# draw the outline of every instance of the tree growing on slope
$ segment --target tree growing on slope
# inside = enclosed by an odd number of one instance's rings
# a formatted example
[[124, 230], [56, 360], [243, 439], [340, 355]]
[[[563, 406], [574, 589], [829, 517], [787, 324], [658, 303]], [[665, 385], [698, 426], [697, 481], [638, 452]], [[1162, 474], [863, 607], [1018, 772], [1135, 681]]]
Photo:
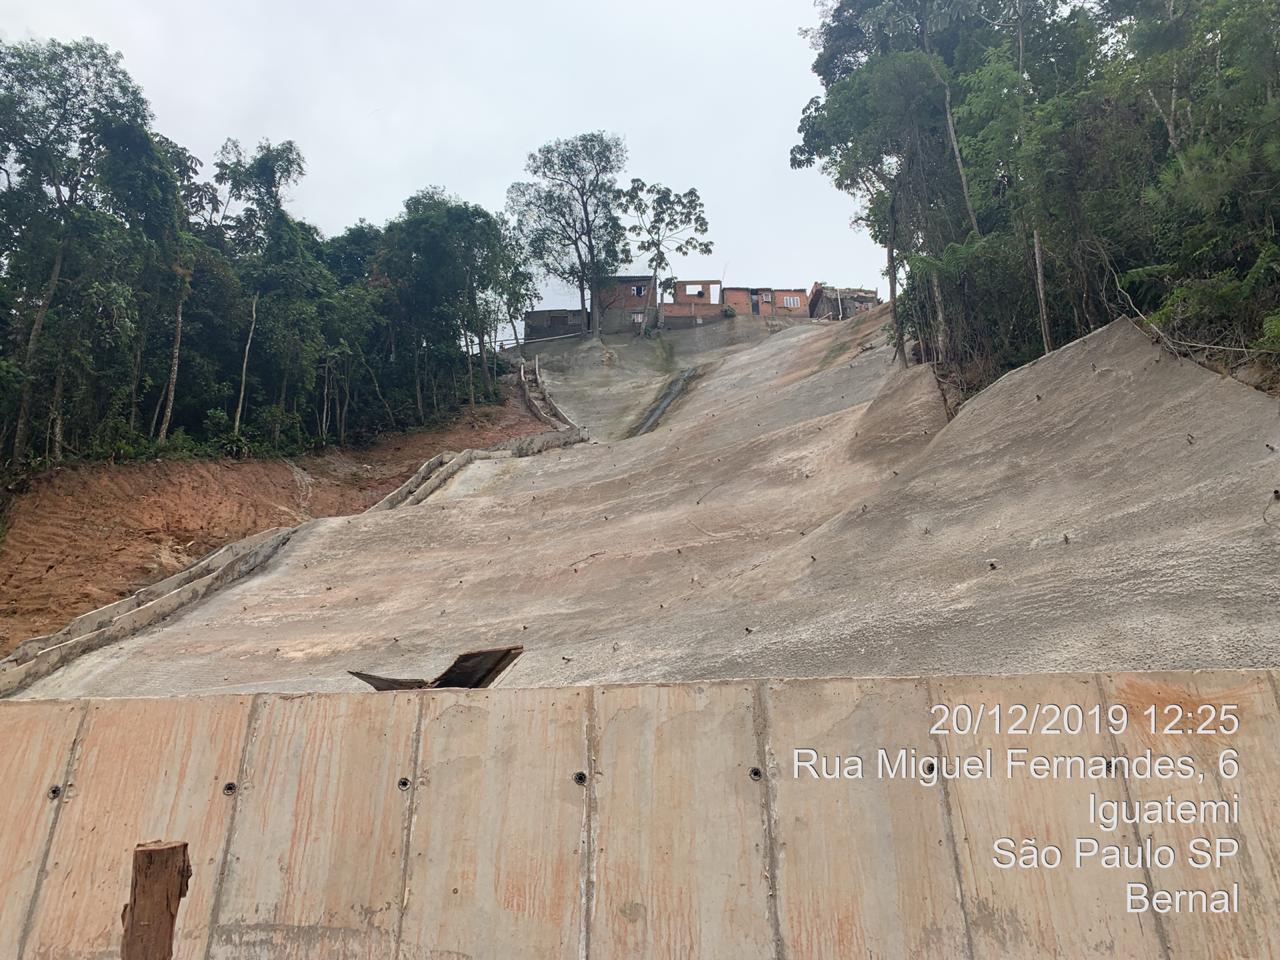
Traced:
[[13, 461], [20, 462], [26, 457], [30, 432], [33, 392], [38, 378], [44, 325], [57, 299], [70, 249], [94, 231], [94, 210], [108, 200], [99, 168], [105, 154], [104, 131], [123, 126], [146, 127], [150, 111], [140, 90], [120, 65], [120, 55], [88, 39], [72, 42], [0, 44], [0, 162], [4, 173], [3, 198], [5, 257], [11, 261], [7, 284], [20, 317], [18, 367], [21, 376], [14, 416]]
[[634, 220], [627, 230], [637, 240], [636, 249], [645, 256], [651, 271], [650, 293], [656, 325], [662, 326], [662, 301], [657, 289], [659, 274], [670, 269], [670, 255], [711, 254], [714, 242], [705, 239], [709, 226], [702, 199], [694, 187], [680, 194], [661, 184], [648, 184], [637, 178], [619, 198], [619, 209]]
[[535, 179], [513, 185], [508, 194], [508, 208], [545, 274], [576, 286], [589, 326], [599, 338], [599, 292], [605, 280], [631, 258], [626, 231], [620, 216], [620, 196], [617, 179], [626, 161], [626, 148], [620, 137], [599, 131], [547, 143], [529, 155], [525, 170]]

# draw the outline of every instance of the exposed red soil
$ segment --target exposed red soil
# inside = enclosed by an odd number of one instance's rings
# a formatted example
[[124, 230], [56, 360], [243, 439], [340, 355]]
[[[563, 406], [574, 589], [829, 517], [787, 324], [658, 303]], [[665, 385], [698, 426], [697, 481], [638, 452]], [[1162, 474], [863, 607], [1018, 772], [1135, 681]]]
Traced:
[[205, 460], [76, 465], [38, 475], [10, 506], [0, 551], [0, 656], [27, 638], [55, 631], [80, 614], [112, 602], [180, 570], [213, 549], [271, 527], [295, 525], [310, 518], [362, 512], [406, 480], [426, 460], [444, 450], [483, 446], [548, 429], [516, 398], [501, 407], [486, 408], [445, 428], [385, 436], [365, 450], [338, 450], [286, 460]]

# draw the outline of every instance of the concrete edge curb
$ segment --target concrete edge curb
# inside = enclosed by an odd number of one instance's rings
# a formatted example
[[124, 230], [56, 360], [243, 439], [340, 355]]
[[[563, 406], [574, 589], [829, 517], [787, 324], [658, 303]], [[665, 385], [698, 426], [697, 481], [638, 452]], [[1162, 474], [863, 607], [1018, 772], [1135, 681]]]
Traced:
[[[272, 529], [249, 539], [257, 542], [249, 545], [244, 541], [228, 546], [244, 548], [238, 551], [218, 550], [205, 559], [211, 562], [220, 553], [227, 552], [224, 562], [201, 576], [192, 576], [175, 589], [138, 602], [96, 629], [76, 631], [58, 642], [49, 643], [20, 662], [13, 655], [0, 662], [0, 697], [7, 696], [44, 677], [85, 653], [127, 638], [142, 629], [168, 617], [180, 609], [204, 597], [266, 563], [293, 537], [300, 527]], [[53, 641], [81, 621], [91, 624], [90, 616], [103, 614], [109, 607], [73, 621], [72, 625], [46, 639]], [[142, 591], [119, 604], [141, 600]], [[198, 564], [176, 576], [180, 576], [198, 568]]]
[[[216, 549], [176, 573], [119, 600], [82, 614], [53, 634], [27, 639], [0, 661], [0, 698], [11, 695], [83, 654], [127, 638], [247, 574], [269, 561], [305, 524], [294, 527], [268, 529]], [[363, 513], [377, 512], [420, 504], [471, 463], [480, 460], [532, 456], [550, 449], [573, 445], [586, 439], [584, 432], [565, 417], [561, 423], [543, 411], [528, 391], [522, 366], [520, 380], [522, 398], [538, 419], [555, 427], [554, 431], [506, 440], [487, 449], [468, 448], [460, 453], [447, 450], [424, 462], [410, 478]], [[547, 404], [558, 417], [562, 415], [542, 385]]]

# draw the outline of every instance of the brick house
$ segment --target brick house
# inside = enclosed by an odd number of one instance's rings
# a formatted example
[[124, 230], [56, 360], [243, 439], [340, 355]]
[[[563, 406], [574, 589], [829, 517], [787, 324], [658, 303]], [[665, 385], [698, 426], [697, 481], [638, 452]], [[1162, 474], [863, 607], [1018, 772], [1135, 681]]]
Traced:
[[751, 315], [792, 318], [806, 318], [810, 317], [808, 292], [801, 288], [767, 288], [728, 287], [724, 289], [724, 303], [740, 315]]
[[[837, 288], [818, 282], [812, 288], [724, 287], [720, 280], [677, 280], [665, 294], [660, 291], [661, 309], [655, 307], [652, 275], [616, 275], [598, 290], [598, 317], [603, 334], [641, 333], [646, 326], [655, 327], [661, 314], [661, 326], [667, 329], [681, 329], [726, 320], [726, 310], [735, 315], [795, 319], [830, 317], [843, 319], [871, 308], [879, 302], [877, 291], [858, 288]], [[531, 310], [525, 317], [526, 339], [533, 340], [591, 331], [581, 309]]]

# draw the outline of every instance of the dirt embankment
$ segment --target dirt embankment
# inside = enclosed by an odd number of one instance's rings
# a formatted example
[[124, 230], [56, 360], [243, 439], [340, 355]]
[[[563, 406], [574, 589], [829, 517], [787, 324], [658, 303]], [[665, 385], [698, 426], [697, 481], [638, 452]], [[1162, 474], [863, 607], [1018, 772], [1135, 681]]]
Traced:
[[360, 513], [404, 481], [426, 460], [444, 450], [480, 447], [547, 429], [517, 399], [500, 408], [489, 408], [446, 428], [384, 437], [368, 449], [334, 451], [287, 460], [156, 461], [118, 465], [98, 464], [67, 467], [35, 477], [10, 506], [0, 547], [0, 656], [27, 638], [56, 630], [80, 614], [116, 600], [177, 571], [217, 547], [271, 527], [296, 524], [313, 517]]

